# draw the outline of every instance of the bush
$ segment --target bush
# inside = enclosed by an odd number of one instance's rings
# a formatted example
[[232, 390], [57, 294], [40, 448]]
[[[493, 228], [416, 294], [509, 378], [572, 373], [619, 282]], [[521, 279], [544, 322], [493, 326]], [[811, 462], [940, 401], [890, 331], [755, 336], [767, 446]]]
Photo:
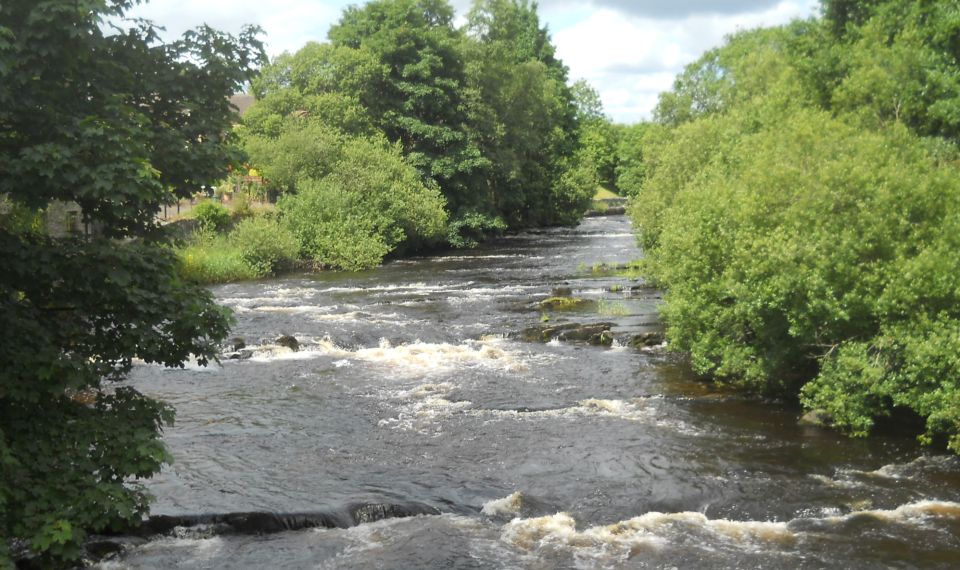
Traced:
[[201, 228], [208, 231], [223, 231], [229, 227], [231, 220], [230, 212], [222, 205], [218, 203], [210, 201], [202, 201], [194, 207], [191, 213], [193, 218], [197, 220]]
[[[950, 435], [952, 447], [960, 452], [960, 369], [958, 329], [960, 310], [960, 188], [957, 168], [928, 155], [929, 145], [899, 126], [877, 133], [860, 131], [820, 111], [796, 111], [777, 126], [724, 143], [724, 159], [708, 158], [698, 175], [678, 184], [662, 186], [671, 197], [642, 195], [660, 204], [658, 235], [647, 253], [654, 276], [667, 290], [664, 317], [669, 322], [668, 339], [674, 348], [689, 351], [696, 369], [752, 391], [796, 394], [805, 381], [814, 379], [801, 390], [804, 404], [829, 411], [836, 425], [857, 436], [869, 432], [876, 417], [889, 414], [894, 407], [909, 408], [927, 420], [926, 442], [941, 434]], [[660, 155], [688, 161], [678, 148], [668, 147]], [[654, 193], [659, 186], [647, 183], [645, 192]], [[661, 164], [654, 180], [670, 165]], [[681, 127], [692, 131], [701, 121]]]
[[253, 217], [240, 222], [230, 235], [229, 240], [234, 247], [238, 248], [241, 259], [260, 276], [265, 276], [274, 274], [284, 266], [296, 260], [299, 250], [299, 245], [294, 235], [287, 229], [274, 220], [257, 217]]
[[236, 220], [240, 220], [253, 217], [255, 214], [251, 205], [251, 197], [249, 193], [244, 191], [234, 193], [233, 198], [232, 218]]
[[298, 239], [303, 252], [324, 266], [341, 269], [356, 270], [372, 267], [382, 262], [385, 256], [400, 249], [411, 250], [436, 242], [442, 237], [446, 222], [445, 202], [436, 185], [425, 183], [415, 168], [404, 162], [399, 148], [378, 140], [354, 139], [347, 142], [341, 150], [341, 158], [332, 171], [321, 179], [301, 181], [298, 194], [283, 197], [278, 204], [284, 223]]

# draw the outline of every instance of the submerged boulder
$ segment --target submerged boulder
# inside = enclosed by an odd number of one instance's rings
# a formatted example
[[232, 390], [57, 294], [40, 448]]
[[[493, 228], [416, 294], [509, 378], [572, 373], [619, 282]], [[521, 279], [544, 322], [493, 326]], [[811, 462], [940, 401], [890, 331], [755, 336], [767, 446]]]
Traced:
[[638, 348], [650, 347], [657, 346], [663, 343], [665, 339], [663, 334], [659, 332], [646, 332], [635, 335], [630, 339], [629, 343], [631, 347]]
[[250, 359], [253, 355], [253, 351], [248, 349], [241, 349], [227, 355], [226, 354], [226, 358], [230, 360], [243, 360]]
[[831, 417], [829, 413], [822, 409], [814, 409], [806, 412], [798, 421], [799, 425], [823, 427], [825, 426], [829, 426], [831, 422]]
[[573, 291], [571, 287], [565, 286], [559, 286], [551, 289], [551, 297], [573, 297]]
[[276, 345], [285, 347], [290, 349], [294, 351], [298, 351], [299, 347], [299, 343], [296, 338], [290, 335], [282, 335], [275, 340]]

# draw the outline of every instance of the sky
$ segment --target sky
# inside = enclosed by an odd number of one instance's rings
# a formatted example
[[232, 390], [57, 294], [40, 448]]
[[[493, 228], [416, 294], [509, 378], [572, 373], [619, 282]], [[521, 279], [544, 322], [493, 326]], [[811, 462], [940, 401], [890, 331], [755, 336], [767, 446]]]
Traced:
[[[818, 0], [539, 0], [540, 22], [548, 27], [559, 56], [570, 69], [570, 82], [585, 78], [599, 93], [606, 113], [617, 122], [631, 123], [650, 118], [659, 93], [669, 89], [676, 75], [705, 51], [722, 44], [724, 37], [739, 30], [780, 24], [818, 14]], [[181, 0], [153, 0], [135, 7], [128, 15], [148, 19], [165, 28], [167, 37], [176, 37], [184, 31], [203, 23], [236, 34], [244, 24], [255, 24], [263, 28], [267, 53], [272, 57], [286, 51], [295, 51], [309, 41], [325, 41], [329, 27], [336, 22], [345, 6], [363, 2], [346, 0], [206, 0], [199, 2], [185, 2]], [[451, 0], [461, 24], [472, 0]]]

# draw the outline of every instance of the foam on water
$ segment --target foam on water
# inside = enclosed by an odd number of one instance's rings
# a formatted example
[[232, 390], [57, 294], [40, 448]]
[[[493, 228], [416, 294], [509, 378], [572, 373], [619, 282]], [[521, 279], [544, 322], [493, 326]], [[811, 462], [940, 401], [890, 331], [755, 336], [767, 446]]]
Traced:
[[437, 435], [441, 433], [443, 426], [441, 421], [453, 415], [472, 407], [472, 402], [466, 401], [450, 401], [446, 396], [458, 386], [449, 382], [421, 384], [409, 390], [402, 390], [394, 393], [393, 397], [403, 400], [397, 416], [383, 419], [378, 422], [379, 427]]
[[518, 514], [523, 506], [524, 494], [518, 491], [506, 497], [489, 501], [483, 504], [481, 512], [489, 516]]
[[660, 513], [652, 512], [612, 524], [589, 527], [581, 531], [576, 528], [576, 520], [566, 513], [526, 519], [516, 518], [504, 526], [500, 539], [517, 548], [535, 552], [557, 548], [574, 549], [584, 556], [626, 559], [645, 550], [658, 549], [674, 541], [679, 542], [686, 537], [696, 536], [707, 548], [712, 543], [721, 543], [747, 549], [753, 549], [767, 545], [792, 544], [796, 538], [784, 522], [750, 521], [737, 521], [722, 519], [711, 519], [697, 512]]
[[[778, 548], [795, 544], [800, 536], [805, 535], [799, 522], [820, 521], [830, 523], [843, 523], [855, 517], [871, 516], [881, 521], [903, 524], [922, 524], [929, 519], [949, 519], [960, 520], [960, 503], [924, 500], [889, 509], [860, 510], [844, 515], [834, 515], [829, 508], [822, 511], [823, 516], [796, 519], [789, 521], [768, 521], [712, 519], [699, 512], [679, 512], [671, 513], [651, 512], [609, 525], [600, 525], [578, 530], [576, 520], [567, 513], [531, 518], [515, 518], [504, 526], [500, 539], [519, 549], [537, 552], [558, 547], [580, 550], [585, 554], [628, 557], [646, 548], [655, 548], [696, 537], [703, 546], [733, 546], [740, 549], [753, 550], [769, 547]], [[486, 503], [482, 512], [489, 514], [499, 514], [519, 511], [522, 495], [517, 494]]]
[[409, 293], [433, 294], [461, 289], [474, 283], [470, 281], [462, 283], [443, 285], [445, 284], [429, 284], [422, 282], [399, 284], [379, 285], [366, 287], [362, 286], [335, 286], [318, 290], [319, 293]]
[[942, 456], [930, 456], [922, 455], [907, 463], [901, 464], [891, 464], [885, 465], [873, 471], [864, 473], [869, 476], [881, 477], [895, 479], [913, 479], [927, 471], [934, 470], [947, 470], [955, 468], [958, 462], [958, 458], [944, 455]]
[[868, 516], [885, 521], [903, 523], [913, 523], [922, 522], [927, 519], [936, 518], [946, 518], [960, 520], [960, 503], [945, 501], [923, 500], [917, 502], [905, 504], [893, 509], [875, 509], [857, 510], [846, 515], [823, 518], [829, 522], [843, 522], [853, 517]]
[[602, 416], [637, 421], [650, 418], [652, 411], [632, 403], [619, 400], [588, 399], [580, 402], [574, 406], [552, 409], [527, 411], [523, 410], [476, 410], [475, 413], [479, 415], [488, 415], [500, 419], [537, 420], [559, 418], [577, 419], [587, 416]]
[[[284, 305], [257, 305], [248, 309], [260, 312], [293, 314], [314, 313], [327, 314], [332, 309], [328, 306], [306, 305], [282, 306]], [[344, 315], [349, 315], [354, 313], [343, 313], [329, 316], [334, 317]]]
[[319, 338], [297, 338], [302, 349], [295, 351], [275, 345], [264, 345], [254, 348], [255, 352], [250, 360], [256, 362], [269, 362], [279, 360], [303, 360], [324, 357], [333, 357], [341, 361], [369, 363], [387, 368], [394, 372], [406, 375], [418, 375], [474, 367], [482, 367], [514, 372], [526, 370], [528, 366], [520, 354], [499, 347], [497, 340], [466, 341], [460, 344], [415, 342], [395, 345], [383, 338], [377, 346], [352, 350], [339, 346], [328, 337]]
[[832, 478], [828, 476], [820, 474], [809, 474], [808, 477], [821, 483], [829, 487], [840, 489], [852, 489], [862, 487], [863, 484], [853, 480]]

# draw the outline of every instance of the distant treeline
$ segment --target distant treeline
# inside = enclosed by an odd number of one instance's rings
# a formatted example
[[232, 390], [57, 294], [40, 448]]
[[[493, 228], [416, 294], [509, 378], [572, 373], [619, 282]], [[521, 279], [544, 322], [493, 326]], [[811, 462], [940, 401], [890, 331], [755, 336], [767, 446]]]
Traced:
[[686, 68], [658, 104], [654, 123], [632, 127], [622, 141], [620, 187], [633, 196], [632, 211], [650, 276], [666, 290], [664, 315], [672, 348], [689, 352], [697, 372], [757, 393], [795, 396], [848, 434], [865, 435], [883, 417], [923, 419], [923, 442], [941, 441], [960, 453], [960, 72], [960, 3], [953, 1], [823, 1], [822, 17], [739, 33]]

